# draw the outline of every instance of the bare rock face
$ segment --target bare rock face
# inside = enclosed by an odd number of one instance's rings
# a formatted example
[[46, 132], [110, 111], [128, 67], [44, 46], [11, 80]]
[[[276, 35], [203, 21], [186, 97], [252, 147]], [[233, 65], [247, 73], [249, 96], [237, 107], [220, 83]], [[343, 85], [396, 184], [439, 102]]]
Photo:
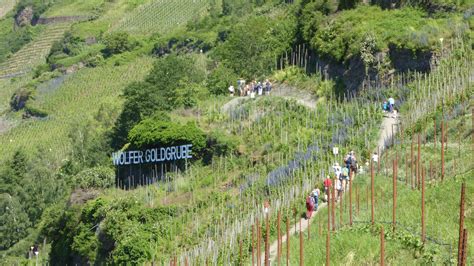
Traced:
[[16, 19], [16, 24], [21, 27], [29, 25], [31, 25], [31, 24], [33, 17], [33, 9], [31, 6], [27, 6], [17, 14]]

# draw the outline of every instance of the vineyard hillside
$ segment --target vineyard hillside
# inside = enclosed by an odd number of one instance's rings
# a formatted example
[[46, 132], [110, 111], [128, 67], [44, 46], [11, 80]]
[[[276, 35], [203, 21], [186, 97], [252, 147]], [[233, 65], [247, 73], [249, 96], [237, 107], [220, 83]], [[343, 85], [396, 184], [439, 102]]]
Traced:
[[[473, 128], [473, 1], [387, 1], [221, 0], [32, 0], [0, 1], [0, 215], [0, 264], [10, 265], [157, 265], [297, 265], [451, 264], [472, 265], [474, 257], [472, 233], [474, 229]], [[317, 193], [318, 212], [311, 211]], [[326, 194], [329, 177], [333, 193]], [[357, 173], [352, 181], [344, 176]]]

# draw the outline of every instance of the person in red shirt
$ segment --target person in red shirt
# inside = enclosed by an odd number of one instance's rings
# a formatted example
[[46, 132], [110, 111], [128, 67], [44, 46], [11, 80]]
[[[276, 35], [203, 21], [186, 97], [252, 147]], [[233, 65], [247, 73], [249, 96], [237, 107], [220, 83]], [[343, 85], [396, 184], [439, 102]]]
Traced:
[[330, 177], [331, 176], [327, 176], [323, 183], [324, 185], [325, 196], [325, 200], [327, 201], [328, 195], [329, 192], [330, 194], [329, 188], [332, 187], [332, 181]]

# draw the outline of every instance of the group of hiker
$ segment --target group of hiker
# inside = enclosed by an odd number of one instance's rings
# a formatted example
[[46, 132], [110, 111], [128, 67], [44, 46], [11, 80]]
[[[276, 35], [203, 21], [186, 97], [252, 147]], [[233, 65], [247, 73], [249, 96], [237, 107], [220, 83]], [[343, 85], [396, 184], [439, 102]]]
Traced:
[[[344, 163], [341, 167], [336, 161], [332, 167], [332, 175], [327, 175], [323, 182], [324, 192], [324, 196], [323, 200], [328, 202], [330, 190], [334, 184], [335, 192], [335, 199], [336, 203], [342, 196], [344, 192], [348, 190], [349, 184], [353, 179], [358, 170], [357, 158], [354, 151], [350, 151], [344, 158]], [[313, 212], [317, 211], [319, 203], [321, 196], [320, 189], [317, 187], [313, 189], [306, 199], [306, 206], [307, 210], [306, 217], [307, 219], [311, 218]]]
[[392, 97], [388, 98], [390, 99], [384, 101], [382, 105], [382, 108], [384, 112], [387, 112], [394, 113], [395, 109], [394, 110], [395, 104], [395, 99]]
[[269, 95], [272, 89], [272, 83], [267, 79], [263, 82], [258, 82], [255, 80], [247, 84], [245, 80], [241, 79], [237, 81], [237, 90], [236, 92], [236, 88], [232, 85], [229, 86], [228, 90], [230, 94], [230, 96], [235, 96], [236, 94], [241, 97], [248, 96], [251, 98], [255, 98], [256, 96]]

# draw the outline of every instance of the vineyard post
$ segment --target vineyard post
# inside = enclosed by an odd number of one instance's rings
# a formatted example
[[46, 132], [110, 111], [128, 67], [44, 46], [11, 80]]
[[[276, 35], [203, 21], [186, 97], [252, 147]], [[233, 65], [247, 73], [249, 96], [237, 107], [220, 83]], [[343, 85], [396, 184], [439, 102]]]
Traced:
[[444, 165], [445, 161], [444, 163], [444, 123], [442, 120], [441, 125], [441, 181], [445, 180], [444, 179], [444, 176], [445, 172]]
[[374, 224], [374, 191], [374, 173], [373, 164], [371, 161], [371, 222], [373, 226]]
[[329, 192], [331, 188], [329, 186], [328, 197], [328, 222], [327, 229], [326, 248], [326, 265], [329, 265], [330, 251], [330, 240], [331, 222], [331, 210], [330, 212], [332, 205], [331, 200], [331, 193]]
[[464, 221], [465, 193], [465, 183], [462, 183], [461, 190], [460, 206], [459, 223], [459, 231], [458, 250], [458, 264], [462, 259], [461, 257], [462, 251], [463, 237]]
[[421, 199], [422, 200], [421, 205], [421, 226], [422, 226], [421, 230], [421, 234], [422, 242], [425, 243], [426, 234], [425, 229], [425, 171], [424, 166], [422, 172], [421, 186], [421, 190], [422, 194]]
[[380, 265], [383, 266], [384, 266], [384, 247], [385, 249], [384, 240], [384, 229], [382, 225], [380, 233]]
[[268, 266], [270, 265], [269, 256], [270, 255], [269, 253], [270, 249], [269, 244], [270, 246], [269, 241], [270, 228], [269, 221], [269, 213], [266, 213], [266, 226], [265, 243], [265, 265]]
[[299, 232], [300, 242], [300, 252], [299, 265], [302, 266], [303, 264], [303, 237], [301, 221], [300, 219], [300, 225], [299, 223], [300, 228]]
[[351, 227], [353, 222], [352, 219], [352, 183], [353, 181], [352, 176], [349, 181], [349, 223]]
[[393, 232], [395, 232], [396, 226], [396, 212], [397, 194], [397, 174], [396, 176], [397, 172], [396, 166], [397, 167], [396, 161], [394, 161], [393, 164], [393, 211], [392, 216]]
[[290, 217], [289, 215], [286, 221], [286, 240], [287, 244], [286, 257], [286, 265], [289, 266], [290, 252]]
[[417, 159], [417, 173], [418, 190], [420, 190], [420, 186], [421, 172], [422, 171], [421, 168], [422, 168], [420, 163], [421, 161], [421, 137], [419, 132], [417, 136], [418, 140], [418, 144]]

